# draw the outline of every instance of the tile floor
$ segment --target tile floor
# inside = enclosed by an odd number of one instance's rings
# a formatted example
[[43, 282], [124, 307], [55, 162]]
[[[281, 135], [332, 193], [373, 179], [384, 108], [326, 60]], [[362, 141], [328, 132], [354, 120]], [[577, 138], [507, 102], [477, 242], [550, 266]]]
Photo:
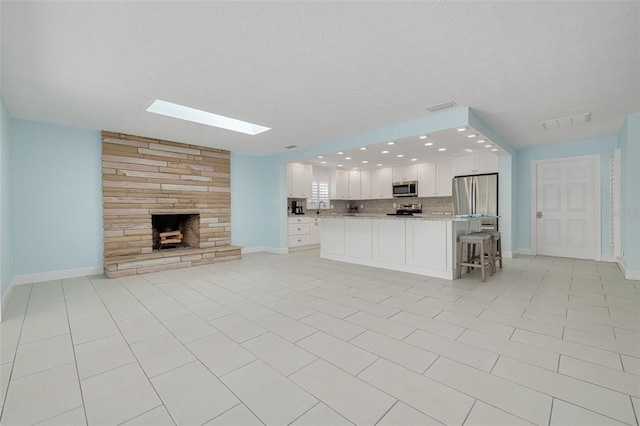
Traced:
[[189, 269], [110, 280], [92, 276], [16, 287], [1, 326], [1, 381], [2, 425], [203, 425], [524, 425], [637, 425], [640, 412], [640, 281], [626, 281], [614, 264], [565, 259], [521, 256], [505, 262], [505, 268], [482, 284], [476, 273], [454, 282], [319, 259], [317, 250], [283, 255], [251, 254], [238, 261]]

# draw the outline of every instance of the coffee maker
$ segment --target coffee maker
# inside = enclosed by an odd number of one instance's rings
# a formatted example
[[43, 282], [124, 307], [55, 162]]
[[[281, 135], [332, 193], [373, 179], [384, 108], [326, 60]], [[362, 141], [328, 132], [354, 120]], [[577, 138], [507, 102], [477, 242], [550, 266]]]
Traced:
[[303, 203], [302, 203], [298, 201], [292, 201], [291, 206], [291, 212], [296, 215], [303, 215], [304, 213], [303, 207]]

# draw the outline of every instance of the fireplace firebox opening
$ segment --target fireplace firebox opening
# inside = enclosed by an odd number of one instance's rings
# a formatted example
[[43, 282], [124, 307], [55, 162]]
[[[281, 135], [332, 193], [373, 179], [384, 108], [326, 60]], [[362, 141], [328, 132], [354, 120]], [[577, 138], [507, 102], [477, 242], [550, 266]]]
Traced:
[[199, 248], [199, 214], [152, 214], [153, 245], [153, 249], [158, 250], [172, 248]]

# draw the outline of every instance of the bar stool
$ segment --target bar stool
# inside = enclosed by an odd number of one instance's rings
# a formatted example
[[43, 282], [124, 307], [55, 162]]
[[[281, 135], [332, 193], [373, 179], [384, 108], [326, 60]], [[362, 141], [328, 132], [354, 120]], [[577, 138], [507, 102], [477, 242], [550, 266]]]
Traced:
[[499, 266], [501, 270], [503, 267], [502, 255], [501, 242], [501, 234], [499, 231], [489, 230], [481, 231], [488, 234], [492, 236], [493, 257], [493, 272], [496, 273], [496, 261], [499, 261]]
[[[466, 266], [469, 274], [471, 268], [481, 267], [481, 272], [482, 282], [485, 282], [485, 267], [489, 267], [490, 274], [493, 275], [493, 251], [492, 238], [490, 234], [479, 232], [463, 235], [458, 236], [457, 278], [461, 278], [462, 266]], [[467, 245], [467, 260], [463, 263], [463, 245]], [[479, 255], [476, 255], [476, 245], [479, 249]]]

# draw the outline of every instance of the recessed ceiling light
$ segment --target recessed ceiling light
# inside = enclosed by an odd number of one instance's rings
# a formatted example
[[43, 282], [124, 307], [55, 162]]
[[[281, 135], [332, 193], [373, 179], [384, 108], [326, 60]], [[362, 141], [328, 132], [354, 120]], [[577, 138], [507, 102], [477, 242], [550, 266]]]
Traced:
[[490, 144], [488, 144], [483, 146], [486, 148], [489, 148], [493, 146]]
[[438, 151], [446, 151], [446, 148], [439, 148]]
[[417, 161], [417, 159], [416, 158], [413, 158], [409, 161], [415, 162], [413, 161]]
[[357, 170], [359, 168], [357, 167], [353, 167], [354, 170]]
[[474, 134], [470, 134], [466, 136], [469, 138], [474, 138], [478, 135]]
[[421, 135], [420, 137], [419, 135], [419, 139], [425, 139], [429, 136], [425, 135]]
[[474, 151], [472, 149], [468, 149], [468, 148], [463, 151], [465, 151], [470, 153]]
[[345, 160], [351, 160], [351, 157], [345, 157]]
[[382, 164], [380, 163], [378, 163], [377, 166], [382, 166]]
[[402, 154], [399, 154], [398, 153], [397, 158], [401, 158], [405, 155]]
[[457, 131], [460, 132], [464, 131], [468, 128], [464, 127], [459, 127], [461, 128], [457, 128]]
[[434, 144], [432, 142], [429, 142], [425, 143], [425, 146], [431, 146]]
[[481, 139], [476, 142], [478, 143], [484, 143], [487, 141], [485, 139]]
[[499, 149], [495, 148], [491, 149], [492, 153], [493, 152], [499, 151]]
[[385, 150], [380, 152], [383, 154], [386, 154], [390, 152], [387, 150]]
[[386, 144], [390, 145], [394, 145], [396, 143], [392, 141], [391, 141]]
[[362, 162], [363, 164], [367, 164], [369, 162], [367, 160], [363, 160]]
[[146, 111], [183, 120], [225, 129], [251, 135], [255, 135], [271, 129], [269, 128], [252, 123], [216, 114], [157, 99], [146, 109]]
[[367, 147], [361, 147], [360, 150], [367, 150]]
[[317, 158], [321, 159], [325, 158], [321, 155], [320, 154]]
[[343, 155], [344, 153], [341, 151], [336, 154], [340, 155]]
[[336, 167], [344, 167], [342, 166], [344, 165], [340, 164]]
[[326, 161], [321, 161], [321, 164], [326, 164]]

